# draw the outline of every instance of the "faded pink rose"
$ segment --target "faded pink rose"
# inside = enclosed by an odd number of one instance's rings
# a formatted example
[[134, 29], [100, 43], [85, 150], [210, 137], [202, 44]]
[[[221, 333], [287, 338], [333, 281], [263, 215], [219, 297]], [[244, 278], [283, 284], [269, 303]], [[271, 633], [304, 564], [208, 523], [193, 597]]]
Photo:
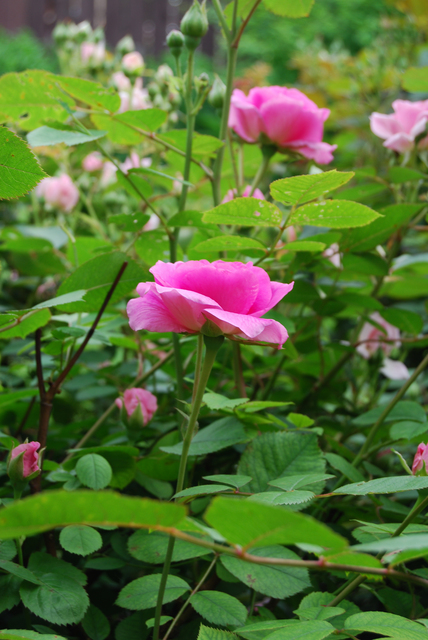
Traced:
[[21, 444], [11, 450], [11, 460], [15, 459], [19, 454], [24, 453], [23, 458], [23, 477], [25, 478], [38, 471], [40, 471], [40, 467], [38, 465], [39, 455], [37, 452], [40, 447], [40, 443], [35, 441], [32, 442]]
[[146, 109], [150, 107], [149, 95], [147, 90], [142, 88], [142, 78], [137, 78], [134, 87], [130, 90], [123, 90], [119, 91], [119, 95], [121, 102], [119, 113], [122, 113], [129, 110], [139, 110]]
[[[426, 131], [428, 120], [428, 100], [413, 102], [405, 100], [397, 100], [392, 103], [394, 113], [388, 115], [375, 112], [370, 115], [370, 126], [373, 133], [385, 141], [382, 145], [400, 153], [413, 150], [415, 143], [415, 139]], [[428, 148], [428, 136], [424, 136], [418, 143], [418, 148]]]
[[[229, 189], [226, 194], [222, 201], [222, 205], [223, 204], [232, 200], [237, 197], [238, 192], [236, 188], [233, 189]], [[260, 189], [256, 188], [253, 193], [252, 197], [260, 199], [266, 199]], [[249, 184], [244, 190], [241, 197], [250, 197], [251, 190], [251, 186]]]
[[320, 108], [304, 94], [297, 89], [277, 86], [252, 88], [247, 96], [239, 89], [233, 90], [228, 126], [235, 131], [242, 139], [250, 143], [271, 141], [277, 145], [280, 150], [290, 150], [298, 153], [321, 164], [329, 164], [333, 159], [332, 153], [338, 146], [323, 142], [324, 124], [330, 113], [330, 109]]
[[341, 256], [338, 243], [333, 243], [322, 253], [323, 257], [327, 258], [337, 269], [342, 269]]
[[98, 171], [102, 169], [103, 165], [103, 158], [101, 153], [95, 151], [89, 154], [83, 159], [82, 164], [84, 170], [90, 172]]
[[72, 210], [79, 200], [79, 191], [68, 174], [63, 174], [58, 177], [49, 177], [44, 179], [37, 185], [36, 190], [37, 195], [44, 198], [45, 202], [63, 211], [68, 212]]
[[249, 263], [199, 260], [186, 262], [166, 263], [158, 261], [150, 270], [156, 281], [141, 283], [136, 288], [140, 297], [129, 301], [127, 307], [130, 326], [133, 330], [145, 330], [157, 332], [198, 333], [203, 332], [223, 334], [233, 340], [274, 344], [281, 348], [289, 336], [283, 325], [274, 320], [260, 318], [270, 310], [288, 293], [292, 290], [294, 283], [286, 284], [271, 281], [264, 270]]
[[402, 362], [393, 360], [388, 357], [393, 349], [401, 345], [399, 329], [389, 323], [377, 312], [370, 315], [370, 317], [376, 324], [383, 328], [383, 330], [368, 322], [364, 324], [359, 335], [357, 350], [360, 355], [367, 359], [371, 358], [379, 348], [383, 352], [384, 356], [381, 372], [388, 378], [394, 380], [401, 380], [408, 379], [410, 375], [406, 366]]
[[414, 458], [412, 466], [412, 471], [413, 475], [420, 475], [427, 476], [428, 450], [428, 445], [421, 443], [418, 446], [417, 451]]
[[151, 158], [147, 157], [140, 159], [139, 155], [136, 152], [132, 152], [130, 156], [128, 156], [125, 160], [120, 166], [121, 170], [126, 173], [131, 169], [136, 168], [134, 169], [141, 168], [147, 168], [151, 166], [152, 162]]
[[128, 77], [121, 71], [116, 71], [118, 72], [113, 73], [111, 78], [113, 83], [119, 91], [126, 91], [130, 90], [131, 86], [131, 83]]
[[95, 43], [86, 41], [81, 44], [80, 52], [82, 61], [86, 63], [98, 64], [104, 61], [105, 55], [105, 46], [103, 42]]
[[141, 54], [137, 51], [133, 51], [124, 55], [122, 59], [122, 68], [126, 71], [130, 73], [134, 73], [142, 71], [144, 64], [144, 60]]
[[123, 399], [118, 397], [115, 401], [116, 405], [121, 409], [124, 404], [128, 417], [130, 418], [138, 407], [140, 407], [143, 416], [144, 426], [151, 420], [158, 407], [157, 406], [157, 399], [151, 392], [140, 388], [132, 388], [125, 390]]

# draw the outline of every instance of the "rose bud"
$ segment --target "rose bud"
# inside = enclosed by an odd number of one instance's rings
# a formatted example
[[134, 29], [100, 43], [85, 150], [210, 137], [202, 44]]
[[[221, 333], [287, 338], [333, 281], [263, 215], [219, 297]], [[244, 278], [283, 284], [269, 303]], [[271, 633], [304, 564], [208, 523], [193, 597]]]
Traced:
[[201, 6], [197, 0], [194, 0], [193, 4], [183, 17], [180, 24], [181, 31], [185, 37], [185, 44], [188, 50], [195, 50], [199, 44], [201, 39], [206, 33], [208, 29], [208, 21], [206, 12], [205, 1]]
[[114, 401], [121, 411], [122, 420], [127, 429], [131, 439], [135, 439], [138, 435], [142, 427], [144, 427], [149, 423], [157, 409], [157, 399], [152, 393], [144, 389], [138, 388], [127, 389], [124, 393], [123, 398], [118, 398]]
[[428, 461], [428, 446], [423, 443], [420, 443], [417, 449], [413, 462], [412, 467], [412, 471], [413, 475], [424, 476], [428, 475], [426, 466]]
[[7, 463], [7, 472], [15, 491], [15, 496], [20, 495], [28, 482], [37, 476], [41, 470], [39, 466], [40, 456], [42, 452], [37, 453], [40, 446], [39, 442], [34, 441], [30, 443], [26, 442], [13, 448], [9, 455]]

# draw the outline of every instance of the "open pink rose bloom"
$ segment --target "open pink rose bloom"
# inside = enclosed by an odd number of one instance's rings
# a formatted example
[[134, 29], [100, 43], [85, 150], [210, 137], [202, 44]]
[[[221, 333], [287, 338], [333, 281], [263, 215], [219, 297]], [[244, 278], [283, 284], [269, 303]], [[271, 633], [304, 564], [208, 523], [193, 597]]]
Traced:
[[38, 471], [40, 471], [40, 467], [38, 465], [39, 454], [37, 452], [40, 447], [40, 443], [35, 441], [27, 443], [25, 443], [17, 446], [11, 450], [11, 458], [12, 460], [18, 456], [19, 454], [24, 453], [23, 458], [23, 477], [25, 478]]
[[127, 307], [130, 326], [133, 330], [145, 330], [157, 332], [197, 333], [222, 334], [234, 340], [273, 344], [282, 347], [288, 337], [287, 331], [278, 321], [260, 318], [270, 310], [288, 293], [292, 290], [294, 283], [286, 284], [271, 282], [266, 272], [250, 263], [226, 262], [220, 260], [210, 263], [206, 260], [169, 263], [158, 261], [150, 270], [156, 281], [141, 283], [136, 288], [140, 297], [129, 301]]
[[[414, 148], [416, 138], [424, 133], [427, 129], [428, 117], [428, 100], [413, 102], [405, 100], [397, 100], [392, 103], [394, 113], [388, 115], [375, 112], [370, 115], [370, 126], [373, 133], [385, 141], [382, 145], [400, 153], [410, 151]], [[428, 136], [424, 136], [418, 143], [419, 148], [428, 148]]]
[[262, 134], [279, 147], [279, 151], [289, 150], [297, 153], [320, 164], [329, 164], [333, 159], [332, 153], [338, 145], [331, 145], [322, 141], [324, 130], [324, 122], [329, 117], [330, 109], [320, 108], [304, 94], [297, 89], [277, 86], [252, 88], [247, 97], [243, 91], [235, 89], [232, 95], [229, 119], [229, 126], [245, 141], [251, 143], [259, 142]]
[[144, 421], [145, 426], [152, 418], [157, 409], [157, 398], [150, 391], [140, 388], [133, 388], [125, 390], [124, 394], [124, 398], [117, 398], [114, 403], [121, 409], [124, 403], [128, 416], [130, 418], [139, 405], [140, 405]]

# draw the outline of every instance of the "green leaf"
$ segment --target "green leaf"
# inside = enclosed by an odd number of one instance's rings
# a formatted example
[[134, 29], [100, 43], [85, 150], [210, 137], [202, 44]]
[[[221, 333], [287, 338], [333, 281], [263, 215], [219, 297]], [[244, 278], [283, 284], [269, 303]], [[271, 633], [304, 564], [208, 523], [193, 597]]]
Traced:
[[89, 605], [89, 599], [86, 592], [81, 583], [79, 576], [83, 574], [72, 566], [65, 562], [42, 553], [33, 553], [27, 566], [40, 578], [42, 584], [38, 585], [25, 582], [21, 585], [20, 594], [24, 605], [34, 614], [52, 623], [61, 625], [76, 623], [82, 620]]
[[[311, 586], [307, 569], [300, 568], [279, 566], [270, 566], [253, 564], [232, 556], [221, 556], [221, 562], [229, 572], [248, 586], [258, 592], [268, 596], [281, 599], [290, 597], [298, 593]], [[298, 556], [293, 552], [280, 546], [273, 546], [257, 549], [251, 552], [258, 557], [264, 557], [288, 559], [298, 559]]]
[[311, 10], [315, 0], [263, 0], [265, 7], [274, 14], [291, 18], [299, 18], [308, 16]]
[[[192, 440], [189, 451], [189, 455], [203, 455], [217, 451], [242, 442], [245, 442], [248, 438], [242, 425], [235, 417], [226, 417], [212, 423], [210, 426], [200, 430]], [[184, 443], [180, 442], [172, 446], [164, 446], [160, 447], [161, 451], [180, 456], [182, 452], [183, 444]]]
[[[19, 588], [22, 580], [12, 575], [4, 575], [0, 577], [0, 613], [6, 610], [9, 610], [20, 603], [20, 599]], [[0, 640], [3, 636], [0, 630]]]
[[300, 619], [307, 620], [327, 620], [335, 617], [344, 613], [345, 613], [345, 609], [339, 607], [335, 607], [319, 605], [319, 606], [308, 607], [301, 610], [300, 609], [294, 612], [299, 615]]
[[5, 392], [0, 393], [0, 408], [4, 409], [3, 408], [11, 404], [15, 404], [17, 400], [25, 399], [33, 397], [38, 395], [38, 389], [22, 389], [18, 391], [12, 391], [8, 390]]
[[15, 542], [12, 540], [0, 540], [0, 560], [12, 560], [17, 554], [17, 550]]
[[338, 494], [355, 495], [382, 494], [393, 493], [397, 493], [405, 491], [414, 491], [428, 488], [428, 476], [399, 476], [393, 477], [378, 478], [374, 480], [345, 485], [335, 490], [334, 493]]
[[343, 457], [333, 453], [326, 453], [325, 457], [328, 462], [333, 468], [337, 470], [347, 478], [353, 482], [359, 482], [364, 480], [364, 478], [360, 472], [354, 467]]
[[128, 265], [122, 277], [111, 298], [111, 304], [116, 302], [136, 288], [137, 284], [148, 279], [148, 273], [134, 261], [120, 251], [101, 255], [86, 262], [73, 272], [62, 284], [58, 290], [58, 294], [62, 295], [84, 289], [88, 291], [85, 297], [85, 302], [74, 302], [67, 305], [63, 305], [62, 312], [71, 313], [98, 311], [104, 300], [107, 293], [124, 262], [128, 260]]
[[95, 495], [92, 491], [76, 491], [69, 493], [61, 490], [48, 492], [23, 499], [2, 509], [0, 513], [0, 539], [10, 539], [23, 535], [27, 536], [59, 527], [73, 524], [102, 525], [111, 525], [127, 527], [155, 529], [176, 526], [186, 515], [185, 508], [177, 504], [127, 496], [112, 492], [100, 492]]
[[[161, 626], [167, 622], [168, 622], [174, 619], [170, 616], [161, 616], [160, 619], [160, 626]], [[156, 618], [152, 618], [148, 620], [145, 622], [147, 628], [149, 629], [154, 627], [155, 619]]]
[[391, 182], [395, 184], [400, 184], [412, 181], [423, 180], [425, 177], [423, 173], [407, 167], [394, 166], [390, 168], [388, 172], [388, 176]]
[[241, 252], [249, 249], [253, 249], [264, 252], [266, 251], [265, 246], [259, 241], [248, 237], [227, 235], [225, 236], [218, 236], [204, 241], [193, 247], [194, 250], [201, 253], [224, 251], [230, 251]]
[[311, 518], [284, 508], [261, 504], [231, 497], [219, 497], [214, 498], [207, 510], [204, 517], [208, 524], [215, 529], [231, 544], [238, 544], [246, 549], [257, 546], [265, 546], [271, 544], [296, 544], [300, 543], [315, 544], [326, 548], [341, 549], [347, 545], [346, 541], [327, 527]]
[[0, 199], [7, 199], [15, 198], [24, 195], [36, 186], [46, 175], [35, 156], [31, 151], [26, 143], [18, 136], [4, 127], [0, 127]]
[[100, 533], [91, 527], [84, 525], [73, 525], [64, 528], [61, 532], [59, 538], [61, 546], [68, 552], [84, 556], [89, 555], [101, 548], [103, 542]]
[[231, 491], [231, 487], [227, 485], [215, 484], [209, 485], [201, 485], [193, 487], [183, 490], [173, 496], [176, 498], [192, 496], [205, 495], [227, 491]]
[[410, 440], [416, 437], [428, 432], [428, 424], [412, 421], [400, 421], [391, 427], [390, 432], [390, 437], [395, 440], [405, 439], [406, 440]]
[[345, 623], [345, 629], [365, 632], [378, 633], [384, 636], [396, 637], [402, 640], [426, 640], [427, 636], [427, 632], [425, 628], [418, 623], [396, 615], [383, 612], [375, 611], [356, 614], [349, 617]]
[[10, 73], [3, 75], [0, 79], [0, 118], [17, 123], [22, 130], [32, 130], [44, 124], [46, 120], [58, 120], [63, 121], [68, 117], [68, 113], [60, 103], [60, 100], [70, 106], [74, 104], [56, 85], [59, 77], [44, 71], [34, 70], [30, 70], [20, 73]]
[[[415, 402], [411, 401], [399, 401], [389, 413], [383, 422], [395, 422], [401, 420], [409, 420], [423, 423], [427, 422], [426, 414], [422, 406]], [[387, 405], [385, 404], [377, 407], [359, 416], [351, 421], [358, 426], [370, 426], [376, 422], [383, 412]]]
[[127, 173], [129, 180], [121, 171], [117, 171], [116, 174], [117, 183], [128, 192], [128, 193], [139, 201], [141, 200], [141, 196], [148, 198], [153, 194], [153, 190], [149, 182], [131, 169]]
[[4, 630], [0, 631], [0, 640], [67, 640], [63, 636], [48, 634], [40, 634], [34, 631], [26, 630], [17, 630]]
[[[329, 609], [329, 603], [334, 599], [334, 595], [330, 593], [313, 591], [302, 599], [297, 610], [293, 612], [300, 617], [305, 617], [305, 611], [317, 609], [315, 608]], [[341, 608], [345, 609], [345, 613], [340, 615], [334, 621], [334, 625], [339, 629], [343, 628], [344, 622], [348, 616], [358, 613], [360, 610], [355, 604], [346, 600], [342, 600], [340, 604]]]
[[143, 132], [154, 132], [164, 123], [167, 117], [166, 112], [156, 108], [131, 111], [111, 116], [106, 114], [91, 114], [91, 120], [98, 129], [107, 130], [109, 139], [115, 144], [134, 145], [141, 143], [145, 136], [139, 130]]
[[112, 470], [110, 465], [105, 458], [97, 454], [89, 454], [80, 458], [77, 463], [76, 468], [77, 476], [82, 484], [96, 490], [105, 488], [110, 482], [112, 478]]
[[[192, 137], [192, 156], [199, 159], [200, 158], [212, 157], [219, 148], [223, 146], [223, 142], [217, 138], [209, 135], [202, 135], [195, 132]], [[158, 135], [158, 138], [170, 144], [184, 152], [186, 151], [187, 131], [184, 129], [176, 129]]]
[[284, 477], [269, 481], [269, 485], [280, 488], [284, 491], [290, 491], [310, 485], [317, 484], [326, 480], [335, 477], [327, 474], [307, 474], [305, 475], [300, 475]]
[[108, 222], [111, 224], [115, 224], [120, 226], [124, 231], [128, 231], [133, 232], [140, 231], [149, 220], [150, 216], [137, 211], [131, 214], [124, 213], [111, 215], [108, 216]]
[[42, 309], [59, 306], [73, 302], [77, 301], [81, 301], [85, 298], [82, 297], [88, 292], [85, 290], [79, 290], [73, 292], [50, 299], [36, 305], [31, 309]]
[[[349, 181], [355, 174], [352, 172], [338, 172], [334, 170], [318, 174], [299, 176], [277, 180], [271, 183], [270, 188], [270, 192], [273, 198], [278, 201], [283, 203], [296, 205], [311, 201], [329, 192], [338, 188]], [[295, 6], [296, 2], [289, 2]]]
[[270, 640], [322, 640], [337, 630], [329, 622], [321, 620], [313, 620], [298, 623], [297, 625], [289, 626], [279, 630], [269, 635]]
[[[161, 574], [155, 574], [153, 575], [147, 575], [141, 578], [136, 579], [125, 586], [120, 592], [116, 602], [117, 605], [124, 608], [134, 610], [142, 610], [151, 608], [156, 605], [161, 578]], [[163, 604], [170, 602], [178, 598], [190, 589], [189, 585], [183, 580], [177, 576], [169, 575], [167, 579], [163, 601]]]
[[308, 491], [299, 491], [294, 490], [287, 492], [282, 492], [270, 491], [253, 494], [248, 500], [253, 501], [276, 505], [296, 505], [305, 503], [315, 498], [315, 493]]
[[296, 252], [321, 252], [326, 248], [326, 244], [321, 242], [313, 241], [307, 241], [303, 240], [301, 241], [294, 241], [286, 244], [282, 249], [286, 249], [287, 251]]
[[23, 567], [18, 564], [11, 562], [7, 560], [0, 560], [0, 568], [5, 571], [13, 575], [21, 580], [24, 580], [37, 585], [40, 585], [41, 583], [40, 579], [30, 570]]
[[240, 475], [218, 474], [211, 476], [204, 476], [204, 479], [229, 485], [238, 489], [248, 484], [252, 479], [250, 476]]
[[396, 308], [390, 308], [392, 307], [381, 310], [380, 314], [385, 320], [394, 326], [398, 327], [400, 330], [416, 335], [422, 331], [423, 325], [423, 320], [420, 314], [407, 310]]
[[61, 87], [74, 98], [83, 103], [102, 110], [107, 110], [111, 112], [117, 111], [120, 107], [120, 98], [117, 92], [114, 88], [107, 88], [98, 83], [80, 78], [59, 76], [55, 79]]
[[197, 640], [237, 640], [237, 636], [233, 633], [221, 630], [209, 628], [201, 624]]
[[115, 630], [115, 640], [147, 640], [149, 633], [145, 626], [146, 622], [150, 617], [150, 612], [141, 612], [141, 611], [132, 614], [121, 621], [117, 626]]
[[[325, 463], [317, 443], [317, 436], [312, 433], [286, 432], [270, 432], [257, 437], [249, 444], [241, 458], [238, 468], [238, 473], [249, 475], [253, 478], [249, 486], [250, 491], [258, 493], [268, 490], [270, 481], [289, 476], [303, 475], [310, 473], [325, 474]], [[323, 483], [313, 489], [321, 492]]]
[[340, 245], [342, 249], [355, 252], [361, 252], [368, 251], [385, 242], [392, 234], [400, 229], [408, 220], [419, 212], [421, 208], [421, 204], [399, 204], [389, 206], [381, 209], [382, 218], [375, 219], [367, 228], [352, 230], [343, 233]]
[[87, 134], [72, 128], [64, 125], [60, 128], [55, 128], [47, 126], [43, 126], [36, 129], [27, 134], [28, 143], [33, 147], [44, 146], [49, 146], [63, 143], [67, 146], [77, 145], [96, 140], [106, 136], [106, 131], [89, 130]]
[[248, 402], [248, 398], [236, 398], [232, 399], [217, 393], [208, 392], [203, 395], [203, 401], [211, 410], [232, 409], [240, 405], [244, 404]]
[[280, 620], [265, 620], [247, 625], [236, 630], [240, 637], [244, 638], [246, 640], [263, 640], [269, 636], [275, 631], [286, 627], [298, 625], [299, 624], [298, 620], [292, 619], [282, 619]]
[[266, 201], [251, 197], [240, 197], [220, 205], [204, 213], [203, 218], [204, 222], [221, 224], [247, 226], [263, 226], [278, 227], [282, 224], [283, 215], [281, 211], [274, 205]]
[[191, 599], [191, 603], [196, 612], [211, 623], [223, 626], [240, 626], [244, 625], [248, 614], [246, 607], [237, 599], [225, 593], [211, 590], [207, 590], [195, 594]]
[[362, 204], [350, 201], [342, 200], [327, 200], [314, 203], [306, 204], [299, 208], [292, 214], [288, 220], [289, 224], [299, 224], [325, 227], [336, 228], [345, 228], [365, 226], [380, 217], [377, 212]]
[[108, 636], [110, 632], [110, 625], [106, 616], [95, 606], [91, 603], [82, 621], [82, 627], [91, 640], [105, 640]]
[[[152, 564], [162, 564], [165, 559], [169, 541], [169, 536], [156, 532], [148, 533], [142, 530], [134, 533], [128, 540], [128, 549], [130, 554], [138, 560]], [[174, 546], [172, 562], [179, 562], [193, 558], [199, 557], [212, 553], [206, 549], [185, 541], [177, 539]]]
[[411, 67], [406, 70], [402, 76], [402, 85], [405, 90], [412, 92], [428, 92], [428, 66], [422, 67]]
[[26, 313], [17, 319], [18, 323], [13, 327], [9, 329], [2, 328], [0, 332], [0, 339], [9, 340], [13, 338], [24, 338], [31, 333], [35, 332], [37, 329], [47, 325], [51, 318], [51, 312], [47, 309], [43, 309], [39, 311], [31, 311]]

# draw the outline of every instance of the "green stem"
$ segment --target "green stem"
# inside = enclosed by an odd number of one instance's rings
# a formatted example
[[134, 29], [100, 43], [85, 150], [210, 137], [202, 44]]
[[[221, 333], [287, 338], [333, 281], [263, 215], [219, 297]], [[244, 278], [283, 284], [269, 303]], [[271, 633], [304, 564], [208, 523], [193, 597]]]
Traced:
[[187, 599], [171, 623], [163, 639], [163, 640], [167, 640], [170, 634], [180, 618], [183, 613], [189, 604], [191, 599], [200, 589], [208, 577], [215, 565], [218, 559], [218, 555], [215, 556], [200, 580]]
[[273, 154], [274, 153], [263, 153], [263, 159], [261, 164], [254, 178], [251, 186], [251, 190], [249, 196], [253, 196], [254, 192], [262, 180], [266, 173], [269, 166], [270, 160]]
[[233, 350], [233, 368], [235, 380], [235, 385], [240, 398], [246, 398], [247, 396], [243, 374], [242, 360], [240, 346], [239, 342], [233, 342], [232, 346]]
[[[199, 379], [199, 383], [197, 388], [184, 438], [176, 488], [176, 494], [183, 490], [187, 466], [187, 461], [190, 447], [197, 421], [202, 400], [215, 359], [217, 353], [224, 340], [224, 336], [214, 337], [204, 336], [206, 351], [201, 373]], [[158, 640], [162, 605], [174, 547], [175, 538], [171, 536], [169, 542], [163, 568], [156, 606], [153, 640]], [[198, 342], [198, 349], [202, 349], [202, 341]], [[197, 363], [200, 357], [197, 356]]]
[[228, 26], [226, 20], [222, 7], [219, 0], [213, 0], [213, 6], [226, 39], [230, 46], [231, 40], [231, 31]]
[[193, 390], [192, 399], [192, 403], [195, 401], [196, 393], [198, 386], [199, 388], [199, 383], [201, 372], [202, 361], [203, 351], [203, 335], [198, 333], [197, 340], [197, 349], [196, 356], [195, 373]]
[[[17, 551], [19, 564], [23, 567], [24, 565], [23, 558], [21, 541], [19, 537], [14, 539]], [[23, 491], [14, 487], [14, 500], [17, 501], [21, 498], [22, 492]]]

